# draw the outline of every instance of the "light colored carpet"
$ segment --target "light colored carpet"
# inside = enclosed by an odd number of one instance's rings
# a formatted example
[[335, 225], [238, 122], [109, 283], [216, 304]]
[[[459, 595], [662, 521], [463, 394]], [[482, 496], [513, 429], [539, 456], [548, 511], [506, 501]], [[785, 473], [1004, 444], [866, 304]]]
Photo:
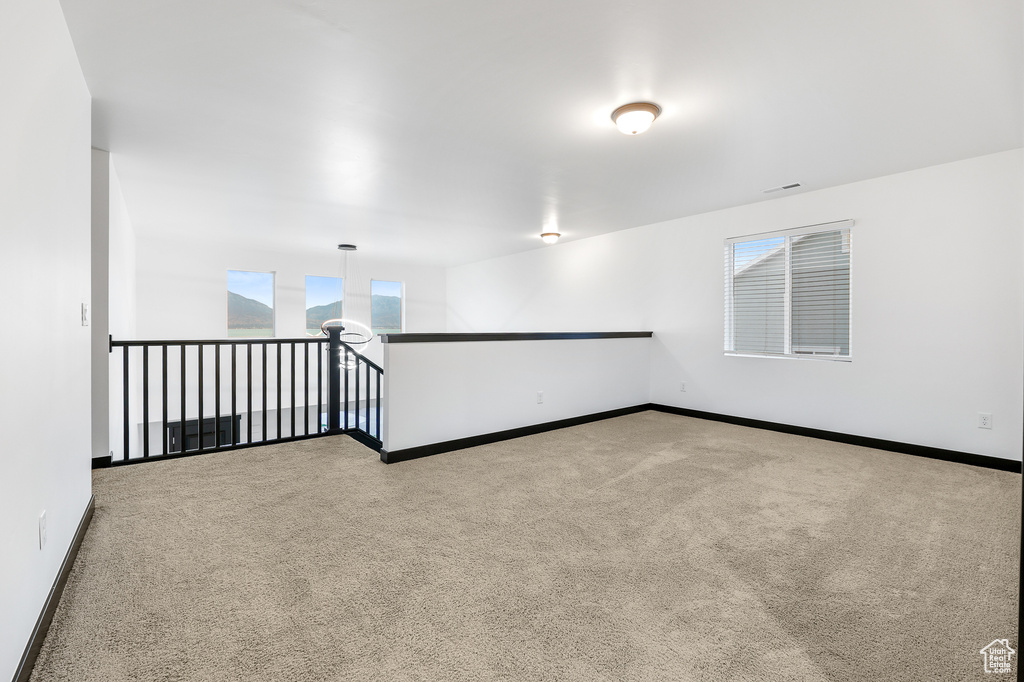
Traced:
[[31, 680], [48, 681], [598, 680], [985, 680], [979, 649], [998, 637], [1017, 643], [1021, 476], [654, 412], [644, 413], [390, 466], [345, 436], [93, 472], [97, 510]]

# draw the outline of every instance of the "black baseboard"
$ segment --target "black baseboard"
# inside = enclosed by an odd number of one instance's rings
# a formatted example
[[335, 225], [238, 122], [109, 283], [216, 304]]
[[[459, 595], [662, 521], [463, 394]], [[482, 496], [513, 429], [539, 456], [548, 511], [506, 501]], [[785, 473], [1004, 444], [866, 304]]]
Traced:
[[390, 464], [535, 434], [629, 414], [650, 410], [768, 430], [877, 449], [1017, 473], [1021, 473], [1022, 467], [1020, 461], [849, 434], [696, 410], [653, 403], [649, 403], [604, 412], [442, 442], [408, 448], [389, 452], [369, 443], [370, 447], [379, 450], [382, 462]]
[[649, 408], [657, 411], [751, 427], [883, 450], [1005, 471], [1020, 473], [1022, 465], [1020, 461], [881, 439], [784, 424], [652, 403]]
[[420, 446], [392, 451], [380, 450], [381, 461], [388, 464], [401, 462], [447, 452], [493, 443], [611, 418], [644, 411], [650, 409], [649, 403], [634, 406], [522, 427]]
[[92, 458], [92, 469], [108, 468], [112, 466], [112, 457], [109, 455], [105, 456]]
[[51, 588], [14, 676], [13, 682], [27, 682], [31, 675], [33, 668], [50, 626], [81, 545], [93, 516], [96, 497], [92, 496], [89, 501], [52, 587]]
[[380, 441], [357, 430], [351, 430], [346, 433], [355, 440], [377, 452], [381, 452], [382, 448], [382, 445]]

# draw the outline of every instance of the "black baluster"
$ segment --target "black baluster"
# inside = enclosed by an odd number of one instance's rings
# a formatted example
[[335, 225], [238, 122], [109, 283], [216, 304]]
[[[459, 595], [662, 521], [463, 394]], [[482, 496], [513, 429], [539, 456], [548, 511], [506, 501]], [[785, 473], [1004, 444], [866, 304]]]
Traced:
[[295, 392], [295, 344], [293, 341], [290, 345], [290, 368], [291, 372], [290, 393], [290, 405], [291, 409], [290, 416], [290, 436], [293, 437], [296, 435], [295, 430], [295, 415], [296, 411]]
[[201, 342], [197, 347], [198, 353], [198, 397], [197, 401], [198, 417], [197, 421], [198, 435], [198, 441], [197, 448], [200, 453], [203, 449], [203, 398], [203, 385], [204, 373], [203, 369], [204, 355], [204, 347]]
[[162, 441], [163, 445], [162, 454], [169, 454], [168, 413], [168, 348], [167, 344], [161, 344], [162, 354]]
[[123, 460], [129, 460], [129, 356], [130, 346], [122, 346], [122, 362], [123, 378], [122, 384], [123, 394]]
[[143, 346], [143, 442], [144, 457], [149, 457], [149, 403], [148, 399], [149, 387], [148, 377], [149, 373], [148, 356], [148, 346]]
[[183, 454], [186, 450], [186, 437], [185, 433], [186, 407], [186, 345], [181, 343], [181, 369], [180, 404], [181, 413], [180, 418], [180, 430], [179, 434], [180, 444], [180, 450]]
[[247, 353], [247, 443], [252, 443], [252, 417], [253, 413], [252, 408], [252, 343], [246, 343]]
[[232, 445], [237, 445], [239, 438], [236, 427], [236, 397], [237, 393], [236, 376], [236, 352], [237, 344], [232, 342], [231, 349], [231, 423], [230, 427], [231, 435], [231, 441]]
[[323, 342], [317, 342], [317, 402], [316, 429], [317, 433], [321, 432], [323, 408], [322, 399], [323, 401], [323, 388], [322, 384], [323, 374], [323, 355], [326, 350]]
[[267, 442], [267, 388], [266, 384], [267, 374], [267, 342], [261, 342], [262, 350], [262, 441]]
[[277, 397], [276, 434], [276, 438], [279, 439], [282, 437], [282, 416], [281, 385], [282, 371], [281, 367], [282, 353], [282, 345], [279, 341], [276, 345], [277, 347], [276, 374], [277, 380], [276, 393]]
[[309, 352], [310, 342], [303, 343], [304, 351], [304, 380], [303, 384], [304, 394], [304, 399], [303, 403], [304, 411], [304, 435], [309, 435], [309, 409], [308, 411], [309, 401], [308, 391], [309, 385]]
[[214, 343], [215, 353], [215, 414], [214, 421], [215, 447], [220, 447], [221, 443], [219, 427], [221, 406], [220, 393], [221, 384], [220, 381], [220, 367], [221, 343]]

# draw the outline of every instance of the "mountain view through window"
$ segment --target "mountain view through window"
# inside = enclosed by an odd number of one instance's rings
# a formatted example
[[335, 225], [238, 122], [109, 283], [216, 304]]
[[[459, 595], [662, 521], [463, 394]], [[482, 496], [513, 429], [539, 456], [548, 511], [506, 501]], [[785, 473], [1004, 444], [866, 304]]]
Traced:
[[227, 307], [228, 337], [274, 337], [274, 273], [268, 273], [228, 270], [227, 275]]
[[334, 277], [306, 276], [305, 280], [306, 288], [306, 335], [316, 336], [321, 335], [321, 325], [326, 321], [332, 319], [341, 319], [343, 315], [343, 279]]
[[401, 333], [403, 331], [402, 324], [402, 299], [403, 287], [401, 282], [373, 280], [371, 284], [371, 325], [373, 334]]

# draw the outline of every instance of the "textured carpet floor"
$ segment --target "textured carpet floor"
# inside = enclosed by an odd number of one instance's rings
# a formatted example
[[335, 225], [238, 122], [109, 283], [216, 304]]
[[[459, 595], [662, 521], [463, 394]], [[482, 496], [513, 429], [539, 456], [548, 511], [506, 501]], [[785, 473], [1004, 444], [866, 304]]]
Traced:
[[31, 680], [35, 681], [490, 680], [985, 680], [979, 649], [998, 637], [1017, 643], [1021, 476], [1012, 474], [653, 412], [644, 413], [390, 466], [345, 436], [93, 472], [96, 512]]

